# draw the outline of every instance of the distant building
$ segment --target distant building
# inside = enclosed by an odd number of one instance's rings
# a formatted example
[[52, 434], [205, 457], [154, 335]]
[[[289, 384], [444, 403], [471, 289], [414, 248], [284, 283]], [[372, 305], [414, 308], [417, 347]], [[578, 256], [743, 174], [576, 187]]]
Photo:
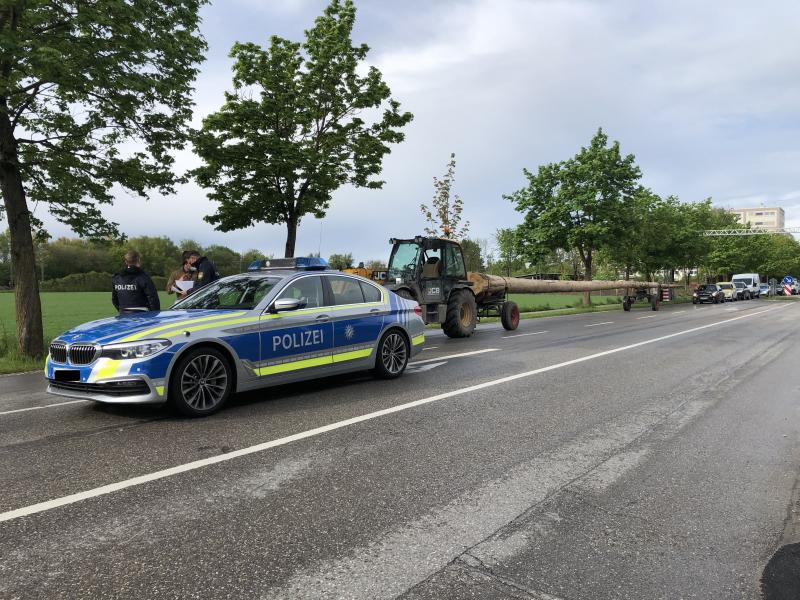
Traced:
[[755, 228], [785, 228], [785, 213], [783, 208], [779, 207], [759, 207], [757, 208], [742, 208], [730, 209], [730, 212], [734, 214], [740, 223], [744, 224], [748, 224]]

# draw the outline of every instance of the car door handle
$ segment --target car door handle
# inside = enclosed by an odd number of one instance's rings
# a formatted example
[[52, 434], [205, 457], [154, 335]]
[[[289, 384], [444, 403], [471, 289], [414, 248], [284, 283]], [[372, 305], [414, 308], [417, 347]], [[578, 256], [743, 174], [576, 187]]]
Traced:
[[376, 308], [374, 308], [369, 311], [369, 312], [375, 314], [373, 313], [377, 313], [382, 312], [382, 309]]
[[316, 319], [317, 322], [326, 322], [330, 319], [329, 315], [319, 315]]

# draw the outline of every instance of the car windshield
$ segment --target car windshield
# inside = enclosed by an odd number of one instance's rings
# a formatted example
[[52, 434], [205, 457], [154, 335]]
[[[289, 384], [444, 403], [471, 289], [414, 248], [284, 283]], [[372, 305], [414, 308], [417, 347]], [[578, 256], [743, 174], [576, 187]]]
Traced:
[[744, 288], [746, 287], [744, 283], [740, 281], [737, 281], [733, 283], [736, 288]]
[[741, 282], [746, 286], [750, 286], [754, 283], [753, 282], [752, 278], [742, 278], [734, 280], [735, 284], [737, 282]]
[[706, 285], [701, 288], [701, 291], [706, 291], [711, 292], [716, 291], [716, 286], [714, 285]]
[[722, 283], [718, 285], [723, 289], [732, 289], [732, 284], [728, 283]]
[[172, 309], [216, 309], [249, 310], [254, 308], [281, 279], [280, 277], [263, 277], [237, 276], [219, 280], [204, 287], [174, 305]]

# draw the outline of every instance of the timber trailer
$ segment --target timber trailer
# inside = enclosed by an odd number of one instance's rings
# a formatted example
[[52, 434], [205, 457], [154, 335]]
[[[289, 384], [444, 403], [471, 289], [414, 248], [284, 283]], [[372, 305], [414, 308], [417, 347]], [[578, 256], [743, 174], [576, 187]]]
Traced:
[[623, 280], [615, 281], [567, 281], [504, 277], [466, 271], [461, 245], [451, 239], [417, 236], [409, 239], [390, 238], [392, 248], [384, 285], [402, 297], [415, 300], [421, 305], [424, 323], [438, 323], [449, 338], [467, 337], [472, 334], [480, 317], [499, 316], [505, 330], [516, 330], [521, 316], [518, 305], [508, 299], [508, 294], [599, 291], [624, 288], [623, 309], [628, 312], [635, 301], [647, 299], [653, 310], [659, 310], [662, 290], [664, 284]]

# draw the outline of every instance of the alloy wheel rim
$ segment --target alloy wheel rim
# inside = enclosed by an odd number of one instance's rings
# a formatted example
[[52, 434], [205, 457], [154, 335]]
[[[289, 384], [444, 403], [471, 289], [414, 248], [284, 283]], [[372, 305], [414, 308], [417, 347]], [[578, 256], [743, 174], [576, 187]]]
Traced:
[[389, 373], [394, 374], [400, 373], [405, 366], [407, 358], [407, 351], [404, 339], [398, 333], [391, 333], [385, 340], [381, 352], [381, 358], [383, 366]]
[[221, 360], [212, 355], [199, 355], [190, 361], [183, 371], [181, 378], [181, 393], [188, 406], [197, 410], [207, 410], [215, 407], [221, 402], [227, 389], [228, 377], [227, 372]]

